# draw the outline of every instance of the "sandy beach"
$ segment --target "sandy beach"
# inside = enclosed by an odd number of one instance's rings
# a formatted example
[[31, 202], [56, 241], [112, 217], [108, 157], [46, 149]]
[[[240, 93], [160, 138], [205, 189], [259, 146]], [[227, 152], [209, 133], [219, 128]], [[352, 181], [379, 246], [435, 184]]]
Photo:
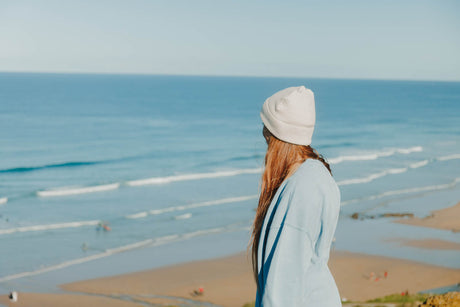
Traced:
[[78, 307], [85, 306], [102, 306], [125, 307], [138, 306], [140, 305], [130, 302], [125, 302], [121, 300], [87, 295], [73, 294], [58, 294], [26, 293], [20, 293], [18, 302], [9, 302], [8, 298], [4, 294], [0, 299], [0, 306], [6, 305], [7, 306], [52, 306]]
[[[221, 306], [241, 306], [254, 300], [256, 289], [252, 274], [250, 262], [245, 253], [218, 259], [192, 262], [163, 268], [104, 278], [90, 280], [62, 285], [61, 288], [67, 292], [63, 294], [49, 294], [19, 293], [19, 302], [9, 304], [6, 295], [1, 296], [0, 303], [9, 306], [80, 306], [84, 305], [99, 306], [138, 306], [142, 302], [170, 305], [198, 302], [208, 302]], [[451, 285], [460, 282], [460, 269], [452, 269], [399, 259], [339, 251], [334, 251], [331, 255], [329, 266], [336, 280], [342, 298], [355, 301], [361, 301], [390, 294], [403, 292], [407, 290], [411, 293], [428, 289]], [[192, 293], [203, 288], [203, 294], [198, 296]]]
[[435, 228], [439, 229], [448, 230], [455, 232], [460, 232], [460, 224], [459, 220], [460, 214], [460, 202], [454, 206], [430, 212], [433, 214], [423, 218], [419, 218], [415, 217], [395, 220], [395, 222], [400, 223], [418, 226]]
[[[154, 306], [199, 306], [201, 302], [219, 306], [240, 307], [255, 300], [256, 286], [253, 278], [250, 258], [245, 252], [234, 255], [216, 259], [197, 261], [137, 272], [76, 282], [60, 285], [62, 292], [49, 294], [41, 293], [19, 293], [19, 302], [11, 303], [6, 294], [0, 296], [0, 306], [61, 306]], [[354, 301], [363, 301], [391, 294], [404, 292], [415, 293], [419, 291], [454, 285], [460, 282], [460, 270], [401, 259], [343, 251], [332, 250], [329, 265], [343, 299]], [[413, 225], [439, 228], [449, 230], [460, 229], [459, 219], [460, 203], [452, 207], [432, 212], [432, 216], [422, 219], [415, 218], [399, 220], [397, 222]], [[407, 239], [395, 237], [387, 239], [403, 245], [418, 248], [422, 253], [424, 249], [439, 250], [460, 250], [460, 244], [434, 238]]]

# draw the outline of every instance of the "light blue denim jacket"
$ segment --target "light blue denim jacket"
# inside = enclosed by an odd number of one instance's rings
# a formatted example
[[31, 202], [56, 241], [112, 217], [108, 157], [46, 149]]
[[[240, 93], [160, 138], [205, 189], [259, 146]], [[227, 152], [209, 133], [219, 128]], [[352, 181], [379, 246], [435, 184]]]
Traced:
[[312, 159], [307, 159], [296, 171], [296, 172], [282, 183], [272, 201], [265, 217], [260, 237], [258, 251], [258, 278], [260, 287], [257, 292], [256, 306], [269, 307], [273, 306], [282, 307], [307, 306], [322, 307], [333, 307], [342, 306], [337, 287], [327, 265], [331, 244], [337, 224], [340, 207], [340, 192], [336, 183], [322, 162]]

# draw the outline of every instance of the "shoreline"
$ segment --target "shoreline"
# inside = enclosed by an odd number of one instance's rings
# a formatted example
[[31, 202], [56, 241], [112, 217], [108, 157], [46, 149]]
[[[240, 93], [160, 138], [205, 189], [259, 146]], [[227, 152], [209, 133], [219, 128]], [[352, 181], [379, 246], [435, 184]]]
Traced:
[[394, 220], [393, 222], [397, 223], [406, 224], [414, 226], [419, 226], [451, 231], [455, 233], [460, 231], [460, 227], [458, 219], [460, 215], [460, 201], [458, 203], [450, 207], [438, 210], [432, 211], [430, 215], [422, 218], [414, 217], [407, 218]]
[[440, 251], [445, 250], [449, 251], [454, 250], [460, 250], [460, 243], [448, 241], [437, 239], [411, 239], [395, 238], [391, 238], [386, 240], [388, 242], [393, 242], [397, 243], [401, 246], [407, 246], [416, 248], [424, 250], [435, 250]]
[[[248, 236], [248, 230], [239, 230], [225, 233], [204, 236], [165, 245], [160, 249], [146, 247], [135, 252], [122, 253], [106, 258], [41, 274], [31, 279], [23, 278], [8, 284], [0, 285], [0, 293], [17, 289], [19, 293], [18, 303], [10, 303], [6, 293], [0, 296], [0, 306], [44, 306], [57, 307], [89, 305], [96, 306], [115, 306], [115, 307], [176, 305], [187, 306], [231, 306], [240, 307], [255, 300], [256, 286], [254, 280], [249, 256], [242, 252], [243, 244]], [[329, 263], [329, 267], [344, 301], [364, 301], [392, 294], [406, 292], [412, 293], [450, 286], [460, 283], [460, 269], [418, 261], [403, 259], [399, 256], [372, 255], [367, 252], [346, 251], [346, 246], [336, 249], [332, 248]], [[435, 228], [439, 236], [414, 237], [397, 235], [385, 238], [380, 245], [386, 242], [399, 248], [408, 247], [426, 254], [430, 250], [437, 253], [456, 252], [460, 249], [459, 242], [443, 240], [441, 234], [449, 230], [460, 228], [458, 219], [453, 218], [460, 215], [460, 202], [451, 207], [435, 211], [427, 218], [414, 218], [390, 221], [405, 224], [414, 231], [420, 226]], [[350, 222], [357, 227], [364, 227], [367, 225]], [[361, 229], [352, 227], [350, 231]]]
[[[61, 293], [19, 293], [19, 300], [13, 306], [74, 306], [81, 305], [114, 306], [139, 306], [140, 301], [149, 304], [177, 304], [186, 302], [191, 306], [196, 302], [210, 303], [216, 306], [235, 306], [240, 307], [255, 300], [256, 287], [253, 278], [250, 260], [244, 252], [233, 255], [209, 260], [201, 260], [119, 275], [74, 282], [60, 285]], [[410, 293], [452, 285], [460, 282], [460, 269], [453, 269], [401, 259], [342, 251], [332, 251], [329, 266], [338, 286], [341, 297], [349, 300], [360, 301], [406, 291]], [[0, 296], [0, 303], [9, 306], [6, 294]], [[194, 291], [199, 291], [199, 287], [203, 289], [203, 295], [193, 296]]]

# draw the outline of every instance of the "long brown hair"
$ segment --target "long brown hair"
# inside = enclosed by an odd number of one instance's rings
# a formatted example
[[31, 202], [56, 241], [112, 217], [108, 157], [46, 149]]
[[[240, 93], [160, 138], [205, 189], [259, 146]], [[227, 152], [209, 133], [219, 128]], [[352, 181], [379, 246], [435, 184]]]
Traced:
[[285, 179], [294, 173], [298, 166], [308, 158], [320, 160], [329, 171], [332, 174], [329, 164], [325, 160], [312, 146], [297, 145], [285, 142], [272, 135], [264, 125], [263, 133], [268, 144], [268, 148], [265, 157], [265, 168], [262, 176], [261, 185], [261, 190], [256, 215], [253, 224], [251, 240], [252, 250], [252, 261], [254, 276], [258, 287], [258, 259], [257, 255], [260, 235], [263, 223], [270, 204], [279, 187]]

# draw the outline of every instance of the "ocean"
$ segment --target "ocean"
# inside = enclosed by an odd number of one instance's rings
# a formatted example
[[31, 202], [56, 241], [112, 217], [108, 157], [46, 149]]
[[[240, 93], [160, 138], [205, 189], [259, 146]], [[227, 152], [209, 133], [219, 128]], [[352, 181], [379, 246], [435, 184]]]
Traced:
[[257, 202], [259, 183], [266, 148], [259, 112], [264, 100], [275, 92], [286, 87], [304, 85], [315, 92], [317, 120], [312, 146], [328, 160], [341, 191], [342, 207], [334, 248], [396, 257], [460, 268], [459, 251], [422, 250], [398, 245], [392, 238], [433, 237], [460, 243], [460, 235], [446, 231], [392, 223], [390, 218], [355, 220], [350, 217], [354, 212], [371, 215], [392, 212], [409, 212], [421, 217], [460, 201], [460, 82], [427, 82], [282, 78], [58, 74], [0, 73], [0, 284], [83, 263], [145, 249], [162, 250], [172, 243], [185, 246], [191, 240], [205, 240], [211, 236], [217, 240], [239, 235], [239, 251], [246, 249]]

